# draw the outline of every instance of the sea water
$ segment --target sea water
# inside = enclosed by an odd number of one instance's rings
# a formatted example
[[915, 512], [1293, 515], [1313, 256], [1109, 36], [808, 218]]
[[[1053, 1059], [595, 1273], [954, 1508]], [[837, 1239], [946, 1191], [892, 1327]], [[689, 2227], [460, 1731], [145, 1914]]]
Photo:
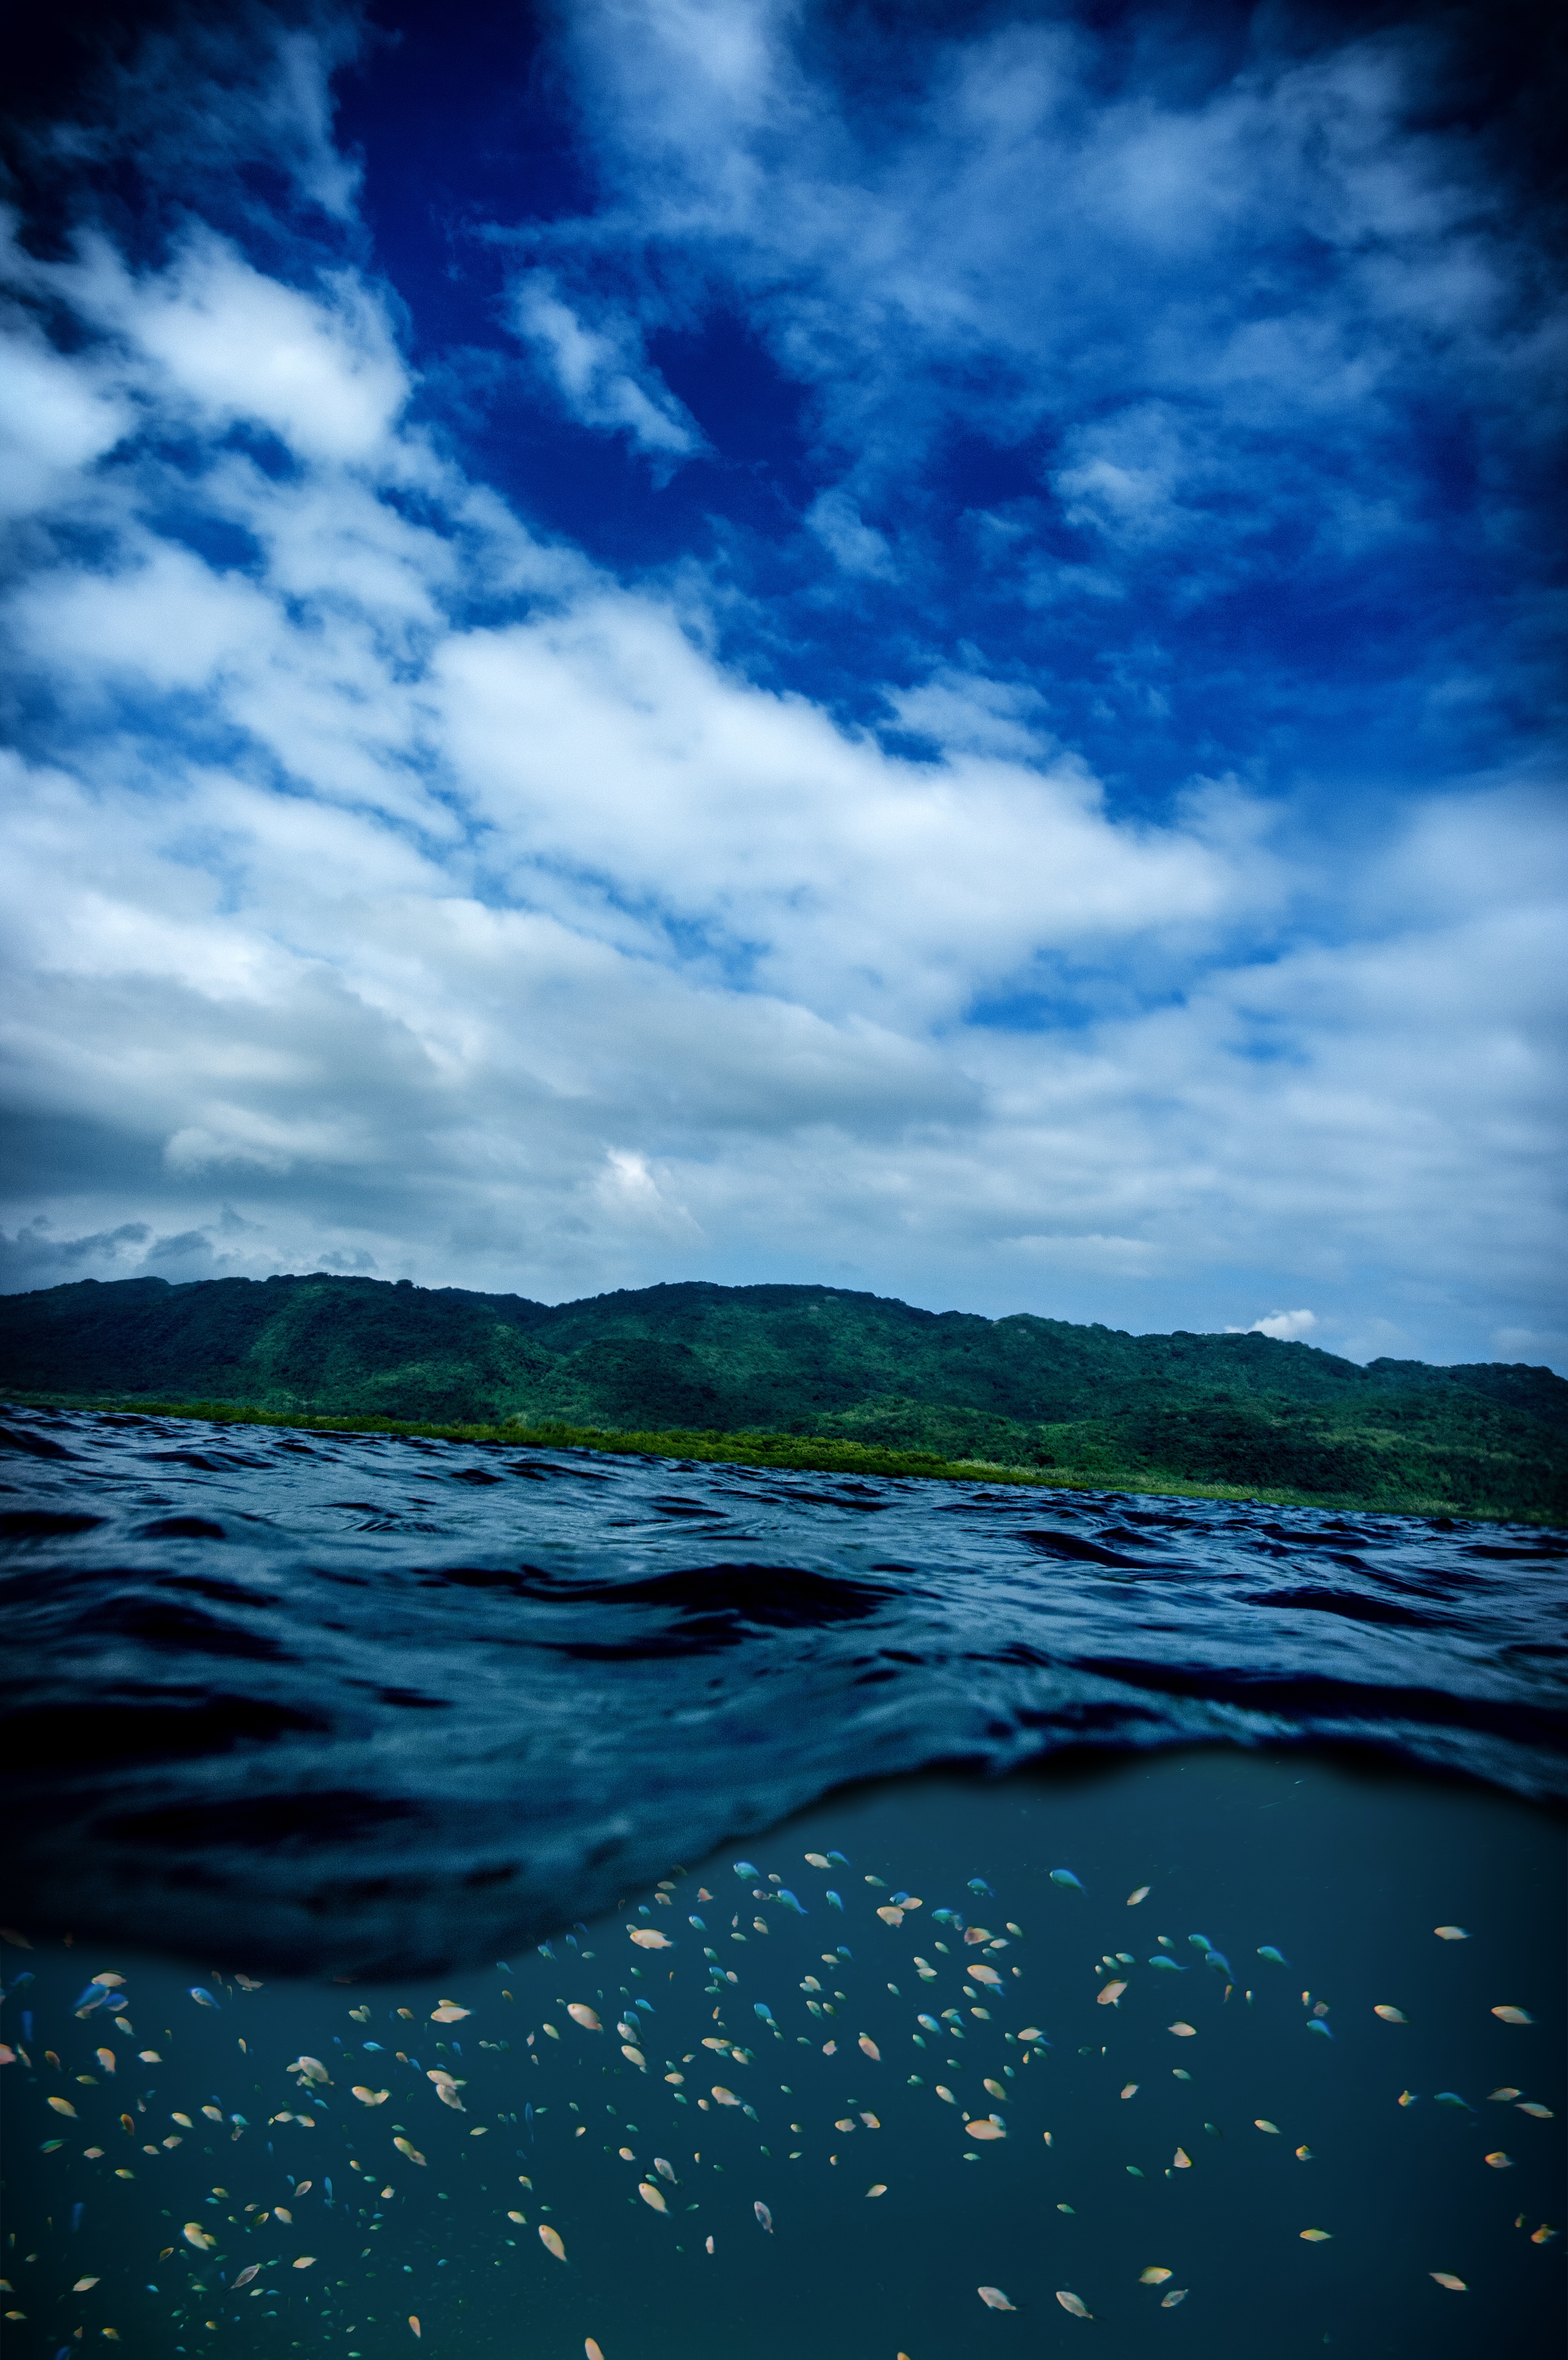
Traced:
[[1547, 2353], [1559, 2348], [1563, 2242], [1562, 1540], [1523, 1531], [991, 1487], [882, 1483], [27, 1414], [8, 1464], [13, 1890], [5, 1960], [5, 2302], [14, 2350], [51, 2354], [111, 2338], [142, 2353], [578, 2355], [958, 2355], [980, 2338], [1022, 2354], [1091, 2335], [1110, 2353]]

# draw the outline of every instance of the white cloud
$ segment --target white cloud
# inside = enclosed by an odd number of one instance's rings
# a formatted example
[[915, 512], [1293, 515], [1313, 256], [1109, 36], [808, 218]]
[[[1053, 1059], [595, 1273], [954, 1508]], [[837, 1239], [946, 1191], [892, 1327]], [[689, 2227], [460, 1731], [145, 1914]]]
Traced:
[[839, 487], [820, 493], [806, 512], [806, 523], [848, 575], [888, 579], [895, 571], [893, 551], [884, 535], [864, 523], [856, 502], [845, 489]]
[[540, 355], [567, 410], [584, 425], [627, 434], [637, 449], [666, 458], [687, 456], [701, 447], [701, 433], [642, 355], [635, 329], [616, 334], [588, 324], [556, 294], [554, 279], [546, 272], [525, 273], [513, 289], [513, 317], [518, 334]]
[[[828, 31], [787, 0], [714, 11], [655, 0], [591, 0], [572, 13], [566, 38], [619, 237], [626, 250], [659, 257], [649, 284], [740, 308], [789, 377], [812, 391], [817, 474], [856, 487], [822, 493], [806, 521], [849, 573], [885, 572], [877, 513], [922, 497], [926, 460], [955, 432], [1014, 446], [1045, 433], [1062, 517], [1125, 559], [1180, 549], [1190, 601], [1224, 590], [1233, 550], [1257, 551], [1272, 528], [1343, 554], [1419, 525], [1389, 479], [1402, 480], [1401, 391], [1428, 399], [1441, 379], [1489, 449], [1525, 405], [1560, 422], [1563, 311], [1542, 305], [1540, 232], [1496, 203], [1484, 148], [1463, 132], [1417, 128], [1452, 68], [1441, 26], [1375, 30], [1309, 55], [1260, 22], [1233, 71], [1192, 74], [1194, 43], [1140, 43], [1137, 61], [1081, 27], [1041, 21], [882, 34], [864, 14]], [[601, 268], [597, 224], [529, 224], [568, 306]]]
[[90, 366], [73, 365], [21, 322], [14, 322], [0, 337], [0, 511], [17, 517], [45, 507], [67, 490], [79, 471], [112, 449], [133, 423], [131, 405]]
[[185, 405], [210, 432], [242, 420], [268, 428], [306, 460], [348, 463], [376, 458], [408, 396], [411, 381], [375, 291], [346, 268], [322, 272], [314, 293], [291, 287], [258, 271], [227, 241], [199, 226], [186, 237], [168, 268], [135, 276], [101, 235], [83, 235], [76, 264], [49, 274], [57, 291], [71, 300], [85, 321], [117, 336], [134, 360], [156, 372], [163, 410]]
[[1321, 1326], [1317, 1317], [1310, 1308], [1273, 1313], [1255, 1320], [1247, 1328], [1227, 1327], [1226, 1333], [1257, 1333], [1281, 1341], [1299, 1341], [1310, 1337]]

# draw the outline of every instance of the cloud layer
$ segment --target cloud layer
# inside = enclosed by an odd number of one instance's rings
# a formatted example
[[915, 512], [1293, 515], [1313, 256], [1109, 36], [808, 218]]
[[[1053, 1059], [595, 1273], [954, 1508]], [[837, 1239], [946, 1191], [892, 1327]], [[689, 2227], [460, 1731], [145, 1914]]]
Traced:
[[[709, 422], [660, 374], [659, 345], [720, 278], [811, 405], [816, 483], [780, 544], [790, 580], [773, 606], [736, 538], [637, 567], [566, 536], [496, 486], [357, 213], [357, 170], [331, 141], [330, 73], [351, 46], [342, 23], [256, 33], [230, 61], [202, 169], [155, 238], [116, 224], [87, 193], [52, 244], [13, 218], [5, 252], [12, 682], [4, 1045], [13, 1140], [3, 1284], [325, 1266], [558, 1296], [677, 1276], [812, 1278], [998, 1312], [1023, 1306], [1132, 1327], [1250, 1325], [1353, 1351], [1561, 1359], [1564, 1317], [1549, 1292], [1561, 1144], [1562, 926], [1568, 829], [1547, 772], [1510, 743], [1414, 790], [1383, 776], [1332, 799], [1201, 748], [1159, 795], [1131, 796], [1063, 724], [1061, 679], [948, 628], [920, 513], [922, 472], [960, 413], [1001, 446], [1051, 431], [1029, 493], [967, 511], [973, 572], [1068, 639], [1155, 582], [1172, 614], [1422, 535], [1368, 428], [1423, 354], [1464, 368], [1476, 414], [1530, 399], [1547, 331], [1518, 297], [1519, 241], [1392, 126], [1414, 53], [1390, 38], [1230, 78], [1179, 103], [1168, 57], [1096, 104], [1074, 28], [999, 17], [933, 49], [904, 102], [866, 128], [852, 74], [795, 11], [663, 5], [577, 11], [572, 56], [607, 194], [598, 215], [493, 235], [520, 401], [668, 488], [714, 458]], [[1213, 308], [1267, 183], [1266, 245], [1313, 240], [1356, 299], [1271, 317], [1258, 287]], [[781, 655], [809, 603], [854, 656], [857, 705]], [[291, 176], [259, 224], [220, 192], [263, 138]], [[926, 650], [916, 669], [866, 668], [868, 597], [887, 654], [927, 582]], [[160, 51], [121, 77], [121, 126], [157, 116]], [[1110, 706], [1148, 704], [1168, 647], [1101, 682]], [[1084, 377], [1102, 346], [1130, 391], [1107, 407]], [[1509, 533], [1518, 467], [1488, 513]]]

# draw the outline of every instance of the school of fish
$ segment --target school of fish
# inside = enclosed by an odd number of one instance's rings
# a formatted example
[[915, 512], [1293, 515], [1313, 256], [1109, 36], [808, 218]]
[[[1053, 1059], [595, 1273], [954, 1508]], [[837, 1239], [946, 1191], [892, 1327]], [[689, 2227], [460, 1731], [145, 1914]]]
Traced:
[[[1387, 1995], [1295, 1992], [1291, 1961], [1276, 1943], [1232, 1941], [1240, 1966], [1205, 1932], [1145, 1928], [1154, 1884], [1093, 1896], [1072, 1868], [1052, 1869], [1027, 1927], [981, 1876], [934, 1900], [852, 1864], [840, 1850], [810, 1851], [794, 1867], [677, 1870], [592, 1929], [580, 1925], [496, 1971], [486, 1997], [411, 2006], [384, 1989], [326, 1997], [313, 2049], [290, 2057], [271, 2034], [267, 1982], [236, 1972], [187, 1987], [172, 2023], [137, 2029], [136, 1975], [96, 1966], [69, 2005], [53, 1999], [44, 2045], [37, 2037], [45, 1960], [60, 1994], [61, 1944], [9, 1927], [3, 2030], [9, 2136], [26, 2136], [84, 2254], [83, 2215], [137, 2206], [140, 2288], [105, 2262], [52, 2283], [8, 2247], [4, 2314], [16, 2328], [47, 2311], [69, 2353], [89, 2336], [145, 2347], [151, 2294], [170, 2352], [240, 2354], [272, 2348], [266, 2322], [326, 2336], [352, 2360], [374, 2360], [390, 2333], [468, 2350], [437, 2278], [445, 2257], [410, 2262], [399, 2225], [420, 2181], [463, 2180], [457, 2201], [488, 2230], [523, 2318], [541, 2272], [582, 2273], [581, 2308], [593, 2313], [593, 2279], [583, 2260], [609, 2205], [627, 2207], [697, 2272], [739, 2240], [786, 2250], [800, 2232], [789, 2175], [843, 2171], [844, 2199], [895, 2214], [912, 2140], [959, 2168], [1005, 2173], [1056, 2215], [1075, 2215], [1073, 2166], [1052, 2130], [1057, 2055], [1102, 2060], [1135, 2022], [1146, 2076], [1159, 2049], [1191, 2115], [1180, 2143], [1158, 2155], [1138, 2140], [1140, 2079], [1109, 2091], [1124, 2114], [1132, 2180], [1201, 2182], [1203, 2140], [1224, 2133], [1203, 2116], [1200, 2060], [1260, 2008], [1288, 2038], [1332, 2042], [1354, 2009], [1387, 2041], [1386, 2106], [1461, 2114], [1480, 2183], [1517, 2164], [1488, 2126], [1508, 2120], [1516, 2142], [1550, 2137], [1556, 2109], [1529, 2090], [1534, 1994], [1498, 1995], [1484, 2012], [1518, 2046], [1519, 2078], [1471, 2098], [1399, 2087], [1412, 2011]], [[1316, 2249], [1356, 2234], [1314, 2125], [1260, 2111], [1231, 2126], [1285, 2160], [1279, 2238]], [[1179, 2214], [1160, 2226], [1168, 2260], [1132, 2256], [1120, 2279], [1053, 2290], [1059, 2311], [1083, 2322], [1203, 2302], [1202, 2271], [1182, 2264]], [[1031, 2003], [1031, 1966], [1040, 1950], [1083, 1959], [1081, 2004], [1043, 2025]], [[1421, 2257], [1420, 2285], [1470, 2295], [1478, 2277], [1467, 2256], [1443, 2251]], [[1557, 2224], [1520, 2212], [1514, 2223], [1522, 2256], [1557, 2242]], [[973, 2289], [985, 2311], [1027, 2316], [1030, 2307], [989, 2279]], [[890, 2322], [903, 2359], [921, 2354], [919, 2312]], [[587, 2138], [606, 2160], [590, 2199], [578, 2164]], [[707, 2027], [685, 2046], [669, 2031], [683, 2010]], [[1459, 1944], [1468, 1931], [1444, 1923], [1420, 1939]], [[585, 2360], [623, 2360], [589, 2333]], [[1164, 1997], [1176, 1975], [1186, 2012], [1171, 2017]], [[763, 2163], [773, 2202], [754, 2192]]]

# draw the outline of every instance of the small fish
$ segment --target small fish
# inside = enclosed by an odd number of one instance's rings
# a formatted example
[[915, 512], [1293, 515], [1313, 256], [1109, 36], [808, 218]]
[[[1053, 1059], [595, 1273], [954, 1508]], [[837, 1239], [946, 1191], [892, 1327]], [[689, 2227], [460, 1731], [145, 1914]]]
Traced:
[[1045, 2036], [1042, 2028], [1032, 2027], [1023, 2028], [1017, 2037], [1021, 2043], [1033, 2045], [1044, 2041]]
[[1314, 2017], [1306, 2027], [1309, 2032], [1319, 2034], [1332, 2040], [1333, 2036], [1329, 2026], [1322, 2019]]
[[279, 2203], [273, 2209], [275, 2216], [289, 2225], [292, 2225], [292, 2212], [286, 2207]]
[[1264, 2133], [1279, 2136], [1278, 2125], [1271, 2121], [1264, 2118], [1255, 2118], [1255, 2126]]
[[1191, 1933], [1188, 1938], [1190, 1946], [1206, 1952], [1213, 1949], [1212, 1939], [1202, 1933]]
[[1530, 2241], [1533, 2245], [1543, 2245], [1556, 2238], [1558, 2233], [1556, 2229], [1543, 2222], [1531, 2234]]
[[297, 2270], [308, 2268], [314, 2266], [316, 2256], [306, 2255], [296, 2258], [291, 2266]]
[[1228, 1976], [1233, 1974], [1234, 1971], [1224, 1954], [1217, 1950], [1211, 1950], [1205, 1954], [1204, 1964], [1217, 1972], [1222, 1972]]
[[236, 2290], [251, 2282], [259, 2273], [261, 2266], [251, 2264], [240, 2272], [234, 2282]]
[[903, 1924], [905, 1913], [902, 1909], [889, 1905], [883, 1905], [877, 1909], [876, 1914], [883, 1922], [895, 1928]]
[[1140, 2085], [1135, 2082], [1129, 2082], [1120, 2091], [1120, 2095], [1123, 2101], [1130, 2100], [1137, 2092]]
[[356, 2100], [368, 2106], [377, 2106], [386, 2102], [390, 2092], [385, 2089], [376, 2092], [365, 2085], [353, 2085], [351, 2092]]
[[1521, 2097], [1522, 2093], [1520, 2090], [1513, 2086], [1504, 2085], [1488, 2093], [1488, 2102], [1512, 2102]]
[[1373, 2012], [1380, 2018], [1387, 2023], [1402, 2025], [1407, 2024], [1409, 2020], [1402, 2011], [1390, 2004], [1376, 2004]]
[[738, 2106], [742, 2103], [734, 2092], [722, 2085], [713, 2085], [711, 2094], [715, 2101], [723, 2106]]
[[999, 1988], [1003, 1981], [997, 1970], [987, 1965], [976, 1964], [969, 1967], [966, 1971], [972, 1980], [984, 1985]]
[[1432, 2271], [1428, 2274], [1436, 2283], [1451, 2291], [1467, 2291], [1466, 2282], [1453, 2273], [1442, 2271]]
[[767, 2205], [760, 2200], [756, 2200], [753, 2206], [754, 2215], [764, 2233], [772, 2234], [773, 2227], [771, 2212]]
[[1177, 2037], [1188, 2038], [1196, 2037], [1196, 2028], [1181, 2019], [1168, 2027], [1168, 2031]]
[[598, 2032], [603, 2029], [601, 2020], [593, 2007], [584, 2003], [572, 2003], [567, 2005], [567, 2014], [584, 2029]]
[[825, 1871], [828, 1869], [830, 1863], [827, 1854], [817, 1852], [809, 1852], [803, 1856], [807, 1863], [819, 1870]]
[[1182, 1963], [1165, 1954], [1161, 1953], [1150, 1958], [1147, 1963], [1152, 1969], [1181, 1972], [1189, 1971]]
[[1139, 2282], [1146, 2285], [1154, 2285], [1162, 2284], [1170, 2279], [1174, 2273], [1169, 2268], [1159, 2266], [1151, 2266], [1141, 2271]]
[[47, 2101], [48, 2105], [58, 2114], [72, 2119], [76, 2118], [76, 2110], [73, 2104], [63, 2098], [51, 2094]]
[[1127, 1898], [1125, 1906], [1130, 1907], [1139, 1906], [1148, 1896], [1153, 1887], [1146, 1885], [1135, 1889]]
[[841, 1897], [835, 1890], [828, 1888], [826, 1892], [826, 1898], [829, 1906], [841, 1913], [845, 1907]]
[[663, 2193], [646, 2180], [638, 2183], [638, 2193], [651, 2208], [661, 2213], [666, 2213], [668, 2209]]
[[204, 2252], [214, 2250], [217, 2242], [216, 2238], [209, 2234], [200, 2223], [192, 2222], [183, 2225], [182, 2234], [187, 2242], [197, 2250]]
[[420, 2340], [422, 2336], [422, 2329], [420, 2321], [417, 2315], [410, 2314], [408, 2320], [409, 2325], [416, 2340]]
[[1277, 1947], [1270, 1945], [1258, 1947], [1256, 1955], [1287, 1967], [1290, 1962]]
[[79, 2293], [89, 2290], [101, 2282], [97, 2276], [88, 2276], [80, 2278], [75, 2282], [71, 2289], [72, 2292]]
[[1005, 2125], [994, 2116], [989, 2119], [973, 2118], [965, 2125], [968, 2136], [983, 2141], [998, 2140], [1006, 2137]]
[[1320, 2228], [1308, 2228], [1299, 2233], [1300, 2238], [1304, 2241], [1316, 2244], [1330, 2241], [1332, 2234]]
[[1117, 2006], [1121, 1997], [1129, 1986], [1124, 1979], [1108, 1983], [1097, 1994], [1097, 2005]]
[[630, 1940], [638, 1947], [653, 1950], [666, 1950], [675, 1946], [670, 1939], [661, 1932], [651, 1928], [632, 1928], [629, 1929]]
[[557, 2231], [548, 2224], [541, 2224], [538, 2232], [541, 2241], [551, 2254], [564, 2263], [567, 2260], [564, 2244]]
[[647, 2068], [645, 2056], [641, 2049], [628, 2043], [622, 2043], [621, 2053], [637, 2070], [645, 2072]]
[[1055, 2298], [1064, 2310], [1073, 2316], [1087, 2320], [1092, 2319], [1093, 2315], [1088, 2309], [1081, 2298], [1072, 2291], [1058, 2290]]
[[1438, 1926], [1433, 1929], [1437, 1938], [1448, 1941], [1469, 1939], [1467, 1930], [1460, 1927], [1453, 1925]]
[[189, 1988], [189, 1994], [198, 2005], [215, 2010], [219, 2010], [219, 2004], [209, 1991], [200, 1986], [193, 1986]]
[[674, 2184], [678, 2184], [676, 2176], [673, 2165], [665, 2158], [654, 2157], [654, 2169], [663, 2178]]
[[1490, 2012], [1500, 2021], [1510, 2025], [1520, 2026], [1532, 2024], [1534, 2019], [1526, 2010], [1511, 2005], [1493, 2006]]
[[603, 2360], [603, 2354], [596, 2340], [590, 2336], [585, 2339], [585, 2360]]
[[104, 2070], [113, 2075], [116, 2069], [116, 2060], [114, 2052], [104, 2048], [99, 2048], [94, 2053]]
[[1172, 2169], [1191, 2169], [1191, 2159], [1183, 2147], [1179, 2147], [1175, 2151]]
[[756, 1865], [747, 1861], [740, 1861], [732, 1863], [734, 1872], [738, 1877], [754, 1882], [760, 1879], [762, 1873]]
[[[1050, 1872], [1050, 1881], [1058, 1885], [1080, 1891], [1084, 1889], [1078, 1876], [1069, 1869], [1058, 1869]], [[989, 1892], [989, 1888], [971, 1882], [970, 1889]]]
[[1503, 2151], [1497, 2150], [1486, 2155], [1484, 2159], [1488, 2166], [1497, 2169], [1512, 2168], [1513, 2159]]
[[1187, 2289], [1172, 2289], [1166, 2293], [1161, 2301], [1161, 2308], [1174, 2308], [1186, 2299]]
[[1517, 2109], [1536, 2119], [1546, 2120], [1554, 2119], [1553, 2111], [1539, 2102], [1525, 2101]]
[[426, 2159], [405, 2137], [398, 2136], [393, 2141], [395, 2148], [416, 2165], [425, 2166]]
[[450, 2001], [444, 2001], [431, 2014], [431, 2022], [448, 2024], [466, 2018], [471, 2011]]
[[1436, 2093], [1434, 2103], [1451, 2105], [1467, 2111], [1475, 2111], [1459, 2093], [1448, 2091]]
[[1014, 2311], [1016, 2308], [999, 2288], [982, 2285], [976, 2289], [983, 2304], [987, 2307], [999, 2311]]
[[1297, 2159], [1304, 2161], [1312, 2159], [1312, 2152], [1309, 2146], [1303, 2145], [1297, 2147], [1294, 2151]]

